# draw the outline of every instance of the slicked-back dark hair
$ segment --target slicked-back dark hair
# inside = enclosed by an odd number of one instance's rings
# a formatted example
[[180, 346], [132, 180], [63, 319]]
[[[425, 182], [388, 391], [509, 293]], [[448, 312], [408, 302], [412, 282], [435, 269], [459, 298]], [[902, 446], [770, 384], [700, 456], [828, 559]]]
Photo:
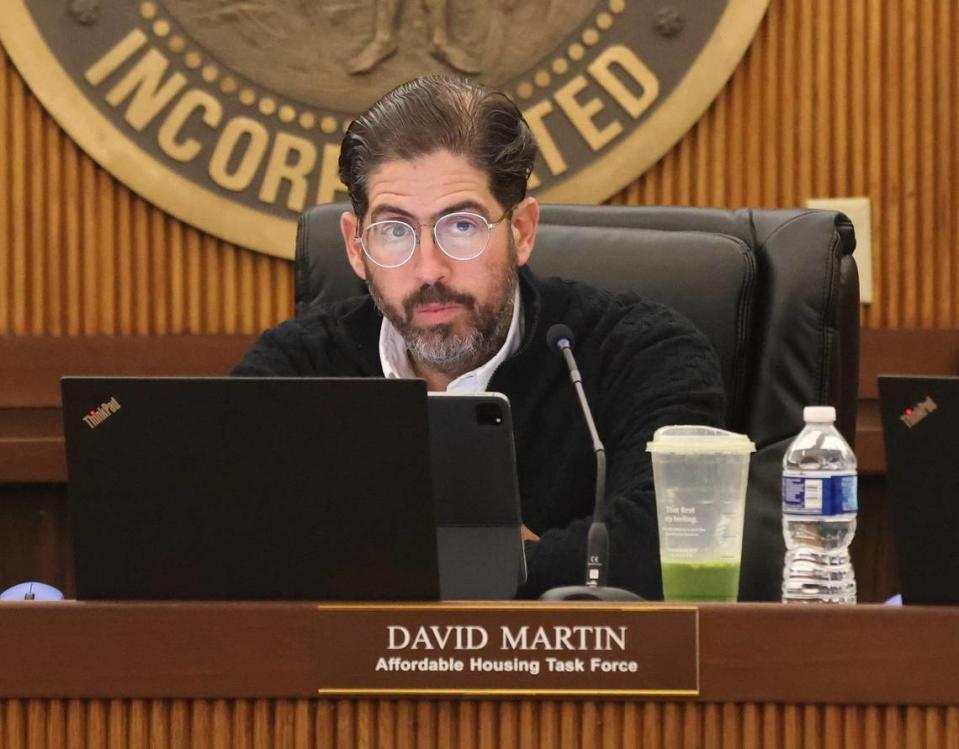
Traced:
[[443, 150], [463, 157], [488, 175], [490, 191], [504, 208], [509, 209], [525, 197], [527, 184], [537, 152], [536, 142], [527, 123], [516, 106], [505, 94], [487, 89], [466, 79], [441, 75], [428, 75], [404, 83], [383, 96], [366, 112], [351, 123], [343, 140], [339, 162], [340, 179], [348, 189], [355, 213], [362, 220], [368, 208], [368, 177], [377, 167], [390, 160], [408, 160]]

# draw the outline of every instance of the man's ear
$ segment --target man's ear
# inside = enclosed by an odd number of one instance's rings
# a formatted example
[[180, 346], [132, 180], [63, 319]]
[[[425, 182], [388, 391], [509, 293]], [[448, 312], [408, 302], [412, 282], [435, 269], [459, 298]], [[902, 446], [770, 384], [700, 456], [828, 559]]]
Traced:
[[351, 212], [343, 212], [340, 217], [340, 226], [348, 259], [353, 270], [360, 279], [366, 281], [366, 270], [362, 255], [363, 251], [357, 234], [358, 220], [355, 214]]
[[540, 216], [539, 204], [534, 197], [527, 197], [513, 208], [510, 229], [513, 233], [517, 256], [517, 263], [521, 266], [526, 264], [532, 252]]

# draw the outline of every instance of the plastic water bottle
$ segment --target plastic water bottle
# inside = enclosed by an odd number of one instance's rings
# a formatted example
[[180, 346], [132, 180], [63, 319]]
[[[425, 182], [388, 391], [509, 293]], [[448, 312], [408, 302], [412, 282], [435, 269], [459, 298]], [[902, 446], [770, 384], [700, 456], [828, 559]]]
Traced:
[[806, 426], [788, 447], [783, 462], [782, 497], [783, 526], [786, 548], [782, 593], [783, 603], [811, 602], [856, 603], [856, 584], [848, 548], [856, 529], [857, 495], [857, 463], [853, 451], [834, 425], [836, 416], [834, 407], [815, 406], [804, 408], [803, 416]]

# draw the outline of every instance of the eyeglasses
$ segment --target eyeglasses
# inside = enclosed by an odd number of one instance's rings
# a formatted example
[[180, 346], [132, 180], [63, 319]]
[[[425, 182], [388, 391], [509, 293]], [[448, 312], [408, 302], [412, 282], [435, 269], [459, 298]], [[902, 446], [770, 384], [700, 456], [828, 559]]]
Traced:
[[464, 261], [476, 258], [486, 250], [494, 228], [511, 214], [508, 209], [498, 220], [491, 222], [480, 215], [470, 212], [457, 212], [444, 215], [433, 224], [421, 224], [414, 226], [404, 221], [390, 220], [374, 222], [363, 229], [359, 237], [364, 253], [375, 264], [384, 268], [394, 268], [402, 266], [412, 258], [419, 240], [419, 232], [423, 227], [432, 226], [435, 244], [450, 258]]

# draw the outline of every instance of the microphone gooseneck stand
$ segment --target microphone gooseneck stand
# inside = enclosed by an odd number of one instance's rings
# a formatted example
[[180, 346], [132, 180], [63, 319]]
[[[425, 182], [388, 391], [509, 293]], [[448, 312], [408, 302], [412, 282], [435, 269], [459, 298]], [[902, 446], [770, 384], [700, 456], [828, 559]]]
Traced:
[[582, 379], [572, 352], [574, 338], [572, 332], [567, 326], [559, 324], [551, 326], [547, 335], [547, 343], [550, 349], [558, 349], [563, 356], [592, 440], [596, 461], [596, 489], [593, 516], [587, 539], [586, 580], [584, 585], [555, 588], [547, 591], [541, 596], [541, 600], [554, 601], [586, 600], [607, 601], [642, 601], [641, 597], [627, 590], [606, 585], [608, 554], [608, 532], [605, 522], [605, 508], [606, 458], [605, 449], [599, 437], [582, 384]]

